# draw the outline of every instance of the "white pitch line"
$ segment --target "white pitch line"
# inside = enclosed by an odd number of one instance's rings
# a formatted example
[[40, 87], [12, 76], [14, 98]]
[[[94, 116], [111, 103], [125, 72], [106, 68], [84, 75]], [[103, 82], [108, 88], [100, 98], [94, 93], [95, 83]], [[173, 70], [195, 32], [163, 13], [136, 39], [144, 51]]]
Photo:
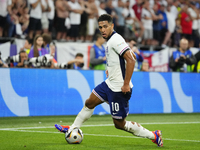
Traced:
[[[200, 122], [153, 122], [151, 123], [139, 123], [142, 125], [153, 125], [157, 124], [162, 125], [169, 124], [167, 125], [174, 124], [200, 124]], [[45, 126], [39, 127], [26, 127], [12, 128], [0, 128], [0, 130], [8, 130], [15, 129], [13, 130], [22, 129], [33, 129], [48, 128], [55, 128], [53, 125], [52, 126], [48, 126], [44, 127]], [[84, 125], [81, 127], [91, 127], [106, 126], [114, 126], [114, 124], [99, 124], [97, 125]]]
[[[112, 137], [127, 138], [137, 138], [144, 139], [146, 138], [142, 138], [134, 136], [128, 136], [114, 135], [110, 135], [96, 134], [90, 134], [84, 133], [84, 135], [92, 136], [96, 136], [100, 137], [98, 136], [105, 137]], [[24, 130], [18, 130], [12, 129], [7, 131], [25, 132], [40, 133], [47, 133], [60, 134], [64, 134], [60, 132], [56, 132], [42, 131], [38, 131]], [[163, 138], [163, 140], [177, 141], [184, 142], [194, 142], [199, 143], [200, 141], [198, 140], [191, 140], [181, 139], [177, 139]]]

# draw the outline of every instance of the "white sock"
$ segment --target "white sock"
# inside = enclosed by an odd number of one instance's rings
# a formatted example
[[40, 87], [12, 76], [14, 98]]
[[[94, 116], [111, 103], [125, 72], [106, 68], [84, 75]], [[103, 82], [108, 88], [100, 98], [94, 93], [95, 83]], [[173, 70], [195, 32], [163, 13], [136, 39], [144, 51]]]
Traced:
[[139, 124], [135, 122], [127, 121], [126, 122], [126, 123], [124, 127], [124, 128], [126, 131], [131, 133], [136, 136], [146, 138], [153, 140], [155, 139], [155, 138], [154, 134], [150, 131], [144, 128]]
[[76, 127], [79, 128], [83, 125], [82, 124], [92, 116], [94, 109], [89, 109], [88, 107], [84, 106], [77, 116], [75, 120], [74, 119], [74, 123], [70, 126], [70, 129], [72, 129]]

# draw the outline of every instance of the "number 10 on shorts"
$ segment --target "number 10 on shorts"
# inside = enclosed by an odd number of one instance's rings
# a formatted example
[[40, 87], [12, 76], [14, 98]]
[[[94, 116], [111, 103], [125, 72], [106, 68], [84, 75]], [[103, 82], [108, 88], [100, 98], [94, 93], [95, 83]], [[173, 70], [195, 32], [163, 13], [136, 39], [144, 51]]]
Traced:
[[119, 104], [117, 103], [111, 102], [112, 107], [112, 111], [117, 112], [119, 111]]

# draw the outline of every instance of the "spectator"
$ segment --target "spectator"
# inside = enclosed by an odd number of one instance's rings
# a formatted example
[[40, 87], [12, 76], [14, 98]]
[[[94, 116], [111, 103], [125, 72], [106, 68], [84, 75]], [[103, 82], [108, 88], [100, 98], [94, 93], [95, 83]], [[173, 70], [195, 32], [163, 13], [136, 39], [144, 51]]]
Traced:
[[108, 14], [112, 16], [114, 25], [114, 30], [116, 30], [116, 14], [113, 7], [112, 3], [113, 1], [112, 0], [108, 0], [106, 4], [106, 8], [105, 9], [107, 13]]
[[183, 5], [183, 6], [180, 12], [181, 16], [181, 21], [182, 33], [182, 37], [186, 38], [188, 41], [191, 41], [192, 37], [191, 38], [192, 34], [192, 19], [188, 11], [188, 7], [187, 5]]
[[32, 46], [32, 40], [28, 39], [26, 39], [24, 45], [20, 50], [21, 51], [26, 51], [27, 54], [29, 54]]
[[16, 26], [16, 28], [18, 24], [19, 26], [19, 30], [16, 30], [16, 34], [18, 35], [22, 35], [21, 25], [19, 25], [19, 18], [18, 13], [18, 9], [16, 5], [13, 5], [12, 9], [11, 7], [12, 13], [12, 14], [10, 17], [8, 14], [7, 18], [7, 22], [9, 26], [8, 31], [8, 37], [12, 37], [14, 34], [15, 24]]
[[98, 8], [98, 16], [101, 16], [103, 14], [107, 14], [106, 9], [105, 11], [106, 3], [103, 1], [101, 1]]
[[[17, 3], [18, 7], [18, 11], [19, 13], [18, 14], [20, 18], [21, 14], [22, 16], [24, 12], [24, 8], [28, 8], [29, 11], [28, 0], [19, 0], [17, 1], [18, 5]], [[29, 12], [28, 11], [28, 13], [29, 13]]]
[[91, 47], [90, 52], [90, 63], [91, 69], [100, 70], [105, 70], [106, 68], [106, 62], [105, 49], [103, 45], [103, 44], [105, 41], [105, 39], [99, 34], [96, 35], [97, 39], [94, 45]]
[[144, 5], [144, 0], [137, 0], [135, 5], [133, 5], [132, 9], [133, 9], [137, 18], [141, 21], [142, 7], [143, 3]]
[[45, 48], [42, 48], [43, 42], [43, 37], [40, 35], [36, 35], [34, 39], [33, 47], [30, 51], [29, 55], [28, 56], [29, 58], [38, 57], [49, 53], [48, 52]]
[[83, 6], [84, 10], [82, 14], [81, 15], [81, 22], [79, 27], [80, 27], [79, 33], [80, 37], [80, 39], [83, 43], [84, 42], [86, 41], [87, 29], [88, 16], [87, 11], [88, 8], [87, 8], [85, 3], [83, 3]]
[[118, 7], [114, 8], [114, 10], [116, 13], [117, 18], [116, 19], [116, 32], [122, 36], [123, 38], [124, 36], [125, 23], [125, 19], [123, 15], [124, 3], [123, 4], [122, 0], [118, 0]]
[[159, 45], [159, 43], [161, 36], [160, 38], [161, 34], [161, 24], [160, 20], [164, 19], [163, 18], [163, 17], [158, 8], [158, 5], [155, 4], [153, 7], [154, 13], [155, 11], [155, 15], [156, 17], [154, 21], [153, 19], [153, 38], [152, 45], [157, 45], [155, 46]]
[[141, 71], [146, 72], [150, 71], [149, 70], [149, 65], [148, 61], [143, 61], [142, 64]]
[[18, 15], [17, 17], [18, 10], [18, 6], [15, 1], [12, 1], [12, 5], [8, 6], [8, 10], [9, 12], [6, 19], [8, 27], [8, 35], [6, 36], [11, 37], [12, 37], [14, 32], [15, 26], [15, 21], [18, 20]]
[[78, 69], [76, 70], [82, 69], [82, 68], [84, 65], [83, 54], [81, 53], [77, 53], [75, 57], [76, 58], [72, 60], [67, 63], [67, 68], [70, 69]]
[[66, 38], [66, 34], [65, 19], [69, 16], [69, 12], [68, 11], [70, 7], [69, 6], [67, 1], [63, 0], [57, 0], [55, 4], [56, 12], [57, 16], [56, 23], [56, 28], [57, 34], [56, 39], [59, 40], [65, 40]]
[[174, 35], [174, 40], [173, 38], [174, 42], [174, 47], [178, 47], [179, 46], [179, 42], [181, 39], [182, 29], [180, 23], [180, 19], [177, 18], [176, 21], [176, 23]]
[[146, 0], [144, 3], [142, 10], [142, 15], [141, 15], [143, 26], [144, 24], [144, 37], [143, 44], [147, 44], [148, 45], [152, 44], [153, 36], [153, 21], [155, 18], [156, 17], [153, 10], [149, 7], [150, 5], [148, 0]]
[[57, 62], [54, 57], [55, 57], [55, 45], [54, 45], [50, 42], [52, 42], [52, 40], [51, 36], [47, 33], [43, 33], [42, 35], [43, 39], [43, 48], [47, 51], [49, 55], [46, 55], [47, 61], [47, 63], [45, 65], [46, 68], [56, 68], [55, 65]]
[[143, 26], [142, 24], [135, 15], [134, 10], [129, 7], [130, 5], [130, 1], [128, 0], [127, 1], [125, 5], [125, 8], [123, 10], [123, 14], [125, 18], [125, 32], [124, 36], [126, 40], [130, 38], [132, 38], [136, 37], [141, 38], [142, 36], [141, 31], [140, 34], [136, 31], [135, 24], [135, 22], [138, 22], [138, 25], [139, 23], [142, 28]]
[[176, 16], [173, 16], [175, 15], [171, 13], [171, 7], [169, 4], [167, 7], [166, 13], [167, 17], [168, 29], [165, 35], [164, 42], [163, 40], [162, 47], [167, 47], [165, 46], [169, 45], [170, 39], [173, 32], [174, 34], [176, 23], [175, 19], [176, 21]]
[[188, 11], [191, 17], [192, 21], [192, 39], [190, 41], [190, 47], [199, 47], [199, 39], [198, 26], [198, 22], [199, 14], [198, 10], [195, 5], [195, 2], [191, 1], [190, 2], [190, 8], [189, 6]]
[[179, 12], [180, 8], [180, 5], [179, 7], [180, 3], [179, 0], [173, 0], [173, 1], [170, 11], [174, 16], [176, 20], [178, 17]]
[[88, 21], [87, 25], [88, 23], [87, 29], [88, 33], [87, 31], [87, 41], [90, 41], [91, 42], [93, 38], [94, 32], [95, 34], [96, 26], [96, 18], [98, 15], [98, 10], [96, 5], [94, 1], [95, 0], [87, 0], [89, 1], [85, 3], [87, 8], [86, 11], [88, 15]]
[[50, 68], [54, 68], [54, 63], [58, 63], [57, 62], [54, 57], [55, 57], [55, 51], [56, 53], [55, 45], [54, 45], [50, 42], [52, 42], [52, 39], [50, 35], [46, 33], [43, 33], [42, 38], [43, 36], [43, 46], [47, 51], [49, 55], [50, 53], [48, 60], [49, 58], [50, 63], [51, 62], [49, 66]]
[[19, 54], [19, 58], [20, 62], [16, 63], [14, 63], [14, 66], [17, 67], [24, 68], [28, 68], [29, 66], [24, 62], [27, 61], [28, 61], [28, 56], [26, 52], [27, 51], [20, 51]]
[[48, 30], [49, 24], [48, 17], [47, 16], [50, 11], [51, 11], [51, 7], [49, 5], [49, 0], [41, 0], [43, 8], [41, 21], [43, 33], [48, 33], [49, 29]]
[[159, 11], [161, 6], [160, 3], [161, 3], [160, 0], [154, 0], [154, 5], [152, 5], [152, 9], [154, 6], [155, 5], [157, 5]]
[[136, 56], [137, 62], [136, 60], [134, 71], [137, 71], [141, 69], [141, 65], [143, 61], [143, 57], [142, 57], [141, 53], [136, 46], [136, 42], [135, 39], [130, 39], [128, 44], [129, 44], [130, 49], [133, 51]]
[[19, 22], [22, 26], [22, 31], [23, 33], [27, 31], [29, 24], [30, 17], [29, 12], [29, 8], [28, 7], [24, 7], [22, 10], [23, 13], [22, 14], [19, 18]]
[[198, 51], [195, 55], [196, 61], [197, 59], [195, 66], [194, 64], [193, 72], [195, 72], [200, 73], [200, 51]]
[[84, 5], [82, 0], [78, 2], [75, 1], [77, 0], [70, 0], [68, 3], [70, 7], [70, 15], [69, 13], [71, 27], [70, 30], [70, 36], [73, 42], [74, 40], [74, 43], [77, 39], [79, 35], [79, 29], [81, 21], [81, 14], [82, 14], [84, 10], [84, 6], [82, 5]]
[[30, 16], [29, 31], [29, 38], [32, 39], [33, 39], [34, 33], [36, 30], [36, 35], [41, 34], [42, 25], [41, 24], [42, 12], [42, 8], [44, 8], [44, 7], [41, 2], [41, 0], [29, 0], [30, 6], [31, 4]]
[[49, 8], [50, 6], [50, 10], [51, 11], [47, 12], [48, 23], [49, 21], [48, 27], [48, 31], [50, 35], [51, 35], [53, 27], [53, 23], [55, 15], [55, 9], [54, 0], [48, 0]]
[[159, 40], [160, 46], [163, 42], [165, 37], [168, 30], [168, 24], [167, 15], [165, 11], [167, 4], [164, 0], [161, 4], [159, 12], [160, 13], [162, 14], [163, 18], [164, 19], [160, 20], [161, 24], [161, 29], [160, 42]]
[[180, 40], [180, 48], [172, 53], [172, 56], [170, 58], [169, 66], [173, 71], [184, 72], [190, 72], [192, 71], [191, 66], [192, 65], [196, 63], [196, 59], [193, 55], [192, 53], [188, 48], [188, 40], [184, 38]]
[[44, 33], [43, 35], [42, 33], [43, 41], [43, 47], [46, 49], [49, 54], [50, 54], [50, 45], [52, 41], [52, 39], [50, 35], [46, 33]]

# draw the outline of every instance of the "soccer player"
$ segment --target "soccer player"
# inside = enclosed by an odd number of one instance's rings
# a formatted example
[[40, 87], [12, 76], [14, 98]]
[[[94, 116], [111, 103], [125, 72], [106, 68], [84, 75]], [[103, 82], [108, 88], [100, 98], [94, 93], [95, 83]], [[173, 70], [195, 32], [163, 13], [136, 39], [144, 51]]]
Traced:
[[80, 128], [83, 123], [92, 116], [94, 109], [96, 106], [105, 102], [109, 103], [110, 107], [110, 111], [112, 116], [115, 127], [133, 134], [133, 135], [141, 137], [150, 139], [159, 146], [162, 147], [163, 143], [161, 136], [161, 131], [159, 130], [153, 131], [153, 132], [146, 129], [139, 124], [135, 122], [130, 121], [126, 121], [126, 118], [129, 112], [129, 100], [131, 96], [133, 86], [131, 82], [131, 79], [134, 68], [136, 58], [133, 52], [132, 52], [122, 36], [117, 33], [113, 30], [114, 26], [113, 21], [111, 16], [107, 14], [102, 14], [98, 19], [99, 29], [102, 35], [107, 41], [106, 51], [107, 63], [107, 68], [106, 73], [108, 78], [103, 82], [94, 88], [89, 98], [86, 100], [85, 105], [76, 118], [74, 122], [71, 126], [64, 126], [56, 124], [55, 123], [55, 127], [60, 131], [64, 133], [68, 131], [69, 132], [74, 128]]

